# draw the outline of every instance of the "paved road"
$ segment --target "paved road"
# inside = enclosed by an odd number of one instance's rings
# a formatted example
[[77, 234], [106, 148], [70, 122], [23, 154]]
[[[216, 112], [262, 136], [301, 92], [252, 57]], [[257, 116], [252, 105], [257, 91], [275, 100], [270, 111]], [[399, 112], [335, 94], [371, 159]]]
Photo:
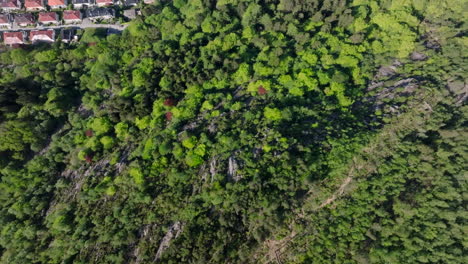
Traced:
[[95, 24], [87, 18], [85, 18], [82, 23], [78, 24], [74, 24], [52, 25], [48, 25], [46, 26], [38, 25], [35, 27], [20, 27], [18, 26], [14, 23], [12, 27], [9, 29], [4, 28], [0, 28], [0, 32], [4, 31], [25, 30], [35, 30], [50, 29], [71, 28], [82, 28], [80, 29], [89, 28], [111, 28], [119, 31], [123, 31], [128, 25], [129, 24]]

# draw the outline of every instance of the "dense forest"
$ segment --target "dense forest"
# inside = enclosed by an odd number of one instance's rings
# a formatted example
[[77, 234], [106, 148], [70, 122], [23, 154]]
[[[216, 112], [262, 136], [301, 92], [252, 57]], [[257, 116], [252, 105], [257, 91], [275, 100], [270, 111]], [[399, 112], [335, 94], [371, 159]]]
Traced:
[[463, 0], [156, 0], [154, 4], [141, 6], [141, 15], [120, 34], [105, 35], [101, 30], [86, 29], [79, 43], [44, 45], [0, 51], [0, 263], [415, 263], [468, 263], [468, 197], [467, 60], [467, 2]]

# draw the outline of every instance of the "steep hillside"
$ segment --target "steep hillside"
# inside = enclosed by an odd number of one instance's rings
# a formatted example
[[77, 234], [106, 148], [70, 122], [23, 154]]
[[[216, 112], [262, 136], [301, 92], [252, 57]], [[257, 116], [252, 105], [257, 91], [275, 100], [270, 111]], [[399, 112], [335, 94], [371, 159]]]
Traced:
[[101, 36], [98, 31], [88, 30], [80, 43], [13, 49], [0, 53], [0, 262], [5, 263], [446, 263], [466, 263], [467, 123], [466, 24], [465, 1], [406, 1], [336, 0], [314, 1], [282, 0], [162, 1], [142, 6], [141, 15], [120, 35]]

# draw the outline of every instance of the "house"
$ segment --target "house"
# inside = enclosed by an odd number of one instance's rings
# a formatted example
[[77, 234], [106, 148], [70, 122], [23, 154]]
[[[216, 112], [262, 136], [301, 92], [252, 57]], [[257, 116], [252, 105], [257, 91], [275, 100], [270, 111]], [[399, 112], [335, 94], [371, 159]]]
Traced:
[[26, 0], [24, 1], [24, 5], [26, 9], [27, 10], [44, 10], [45, 8], [44, 0]]
[[11, 26], [11, 15], [9, 14], [0, 14], [0, 28], [10, 28]]
[[0, 8], [6, 11], [15, 10], [19, 10], [21, 7], [21, 2], [18, 0], [0, 0]]
[[71, 0], [74, 7], [74, 8], [79, 9], [83, 8], [85, 6], [90, 6], [94, 5], [94, 0]]
[[25, 27], [35, 25], [35, 20], [32, 14], [30, 13], [21, 13], [19, 14], [15, 14], [14, 18], [14, 22], [19, 26], [21, 27]]
[[139, 0], [122, 0], [124, 6], [136, 6], [139, 2]]
[[102, 8], [98, 8], [90, 9], [86, 10], [86, 17], [93, 21], [100, 20], [107, 20], [112, 19], [115, 15], [115, 10], [110, 8], [104, 8], [100, 7]]
[[111, 5], [113, 4], [113, 0], [96, 0], [96, 5], [99, 6], [106, 6]]
[[60, 33], [60, 37], [62, 41], [62, 42], [67, 43], [74, 42], [78, 41], [78, 37], [76, 34], [76, 30], [72, 29], [62, 29]]
[[38, 22], [43, 25], [48, 24], [58, 24], [58, 17], [57, 13], [53, 12], [40, 12], [38, 16]]
[[129, 10], [124, 10], [123, 15], [126, 18], [130, 20], [135, 19], [137, 14], [136, 11], [136, 9], [127, 9]]
[[67, 4], [68, 4], [68, 0], [48, 0], [48, 1], [47, 5], [51, 7], [52, 9], [65, 8], [66, 8]]
[[80, 11], [78, 10], [67, 10], [63, 11], [63, 19], [65, 23], [77, 23], [81, 22], [82, 18], [82, 15]]
[[24, 44], [25, 36], [24, 37], [24, 32], [3, 32], [3, 38], [5, 45], [14, 46]]
[[30, 31], [29, 35], [29, 39], [33, 44], [40, 43], [53, 43], [55, 40], [55, 31], [51, 29], [47, 29], [49, 30], [36, 30]]

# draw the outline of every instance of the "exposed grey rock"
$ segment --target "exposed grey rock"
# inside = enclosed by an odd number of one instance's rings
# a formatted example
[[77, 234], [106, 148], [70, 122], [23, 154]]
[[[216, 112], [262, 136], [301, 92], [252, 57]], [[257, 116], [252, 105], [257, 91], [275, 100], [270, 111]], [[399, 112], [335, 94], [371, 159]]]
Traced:
[[236, 182], [238, 181], [243, 177], [237, 173], [239, 166], [237, 160], [233, 157], [235, 156], [231, 156], [228, 160], [228, 178]]
[[184, 226], [180, 221], [176, 221], [175, 223], [171, 225], [165, 235], [161, 241], [161, 242], [153, 262], [155, 262], [159, 259], [160, 259], [165, 250], [170, 247], [170, 242], [174, 239], [178, 237], [182, 231]]
[[428, 57], [428, 56], [422, 53], [416, 52], [417, 51], [413, 52], [410, 56], [411, 60], [416, 61], [422, 61], [427, 59]]

